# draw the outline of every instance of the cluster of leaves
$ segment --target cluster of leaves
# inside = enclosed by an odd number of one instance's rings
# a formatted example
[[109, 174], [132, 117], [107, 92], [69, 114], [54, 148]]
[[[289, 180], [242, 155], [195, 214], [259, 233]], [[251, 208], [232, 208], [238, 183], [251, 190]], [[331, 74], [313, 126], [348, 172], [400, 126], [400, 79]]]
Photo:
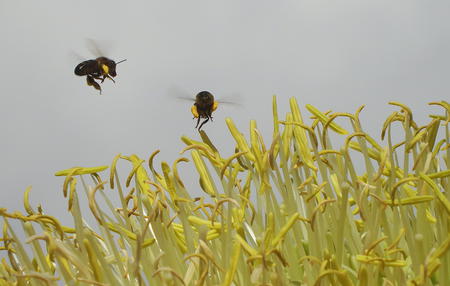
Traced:
[[[382, 136], [385, 148], [362, 129], [359, 118], [362, 107], [354, 114], [322, 112], [311, 106], [305, 106], [312, 115], [312, 125], [305, 124], [295, 98], [290, 99], [290, 111], [284, 120], [279, 120], [275, 96], [273, 102], [274, 130], [270, 146], [265, 144], [255, 122], [251, 120], [248, 141], [229, 118], [225, 120], [236, 143], [236, 153], [224, 159], [204, 132], [200, 133], [202, 141], [181, 137], [187, 146], [181, 153], [189, 153], [198, 176], [204, 197], [191, 197], [178, 173], [178, 163], [191, 161], [183, 156], [170, 165], [163, 161], [159, 172], [154, 167], [156, 152], [146, 161], [134, 156], [117, 155], [110, 167], [74, 168], [58, 172], [56, 176], [65, 176], [63, 189], [74, 224], [73, 228], [64, 226], [54, 217], [44, 214], [41, 208], [34, 210], [28, 199], [30, 189], [26, 190], [24, 200], [26, 214], [0, 209], [0, 214], [4, 219], [1, 251], [7, 254], [0, 265], [0, 285], [57, 285], [61, 280], [67, 285], [450, 285], [450, 219], [450, 105], [445, 102], [433, 103], [444, 108], [445, 116], [432, 115], [429, 124], [418, 127], [408, 106], [393, 102], [400, 110], [388, 117], [383, 127]], [[78, 182], [82, 183], [95, 224], [90, 227], [80, 205]], [[120, 181], [116, 166], [126, 162], [131, 164], [131, 170], [124, 184]], [[11, 224], [12, 219], [21, 222], [27, 239], [22, 243]], [[391, 134], [396, 122], [405, 135], [401, 142], [394, 142]], [[333, 149], [331, 136], [346, 136], [341, 149]], [[349, 121], [354, 130], [347, 131], [335, 122], [338, 117]], [[120, 205], [115, 207], [109, 196], [117, 195]], [[101, 173], [109, 168], [109, 181], [102, 181], [107, 174]], [[85, 182], [90, 175], [93, 183]]]

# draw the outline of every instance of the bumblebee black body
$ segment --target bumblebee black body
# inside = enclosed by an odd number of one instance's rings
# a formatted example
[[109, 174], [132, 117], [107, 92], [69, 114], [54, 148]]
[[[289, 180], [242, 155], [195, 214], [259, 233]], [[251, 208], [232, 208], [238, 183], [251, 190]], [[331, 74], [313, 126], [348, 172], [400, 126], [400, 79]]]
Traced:
[[87, 76], [86, 80], [88, 85], [93, 87], [101, 92], [101, 88], [99, 84], [94, 80], [100, 80], [102, 84], [107, 77], [114, 82], [115, 82], [113, 78], [117, 75], [116, 70], [116, 65], [119, 64], [109, 58], [103, 57], [99, 57], [94, 60], [87, 60], [82, 62], [75, 67], [74, 71], [75, 75], [82, 76]]
[[97, 61], [95, 60], [86, 60], [76, 66], [74, 71], [75, 75], [82, 76], [95, 73], [98, 67], [97, 66]]
[[[217, 108], [218, 104], [214, 99], [214, 97], [210, 92], [206, 91], [200, 91], [196, 96], [195, 102], [191, 110], [194, 116], [194, 118], [197, 118], [197, 123], [195, 128], [201, 129], [203, 125], [209, 121], [211, 119], [212, 122], [212, 114]], [[201, 124], [200, 123], [201, 118], [206, 118]]]

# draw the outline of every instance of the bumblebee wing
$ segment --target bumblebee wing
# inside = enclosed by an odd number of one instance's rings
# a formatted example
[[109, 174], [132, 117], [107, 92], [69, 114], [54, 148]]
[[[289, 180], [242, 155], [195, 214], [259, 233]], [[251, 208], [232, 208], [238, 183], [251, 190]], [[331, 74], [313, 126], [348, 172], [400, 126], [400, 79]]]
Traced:
[[237, 93], [235, 93], [222, 97], [218, 98], [217, 101], [221, 104], [230, 105], [234, 106], [241, 107], [243, 106], [242, 102], [243, 102], [242, 96], [241, 95]]
[[74, 51], [70, 51], [68, 54], [69, 59], [70, 57], [71, 62], [72, 60], [78, 62], [82, 62], [87, 60], [87, 58], [82, 56]]
[[107, 46], [111, 46], [108, 44], [100, 44], [98, 40], [90, 39], [92, 38], [87, 38], [86, 41], [86, 45], [88, 49], [95, 57], [99, 57], [106, 56], [108, 52], [105, 48]]
[[242, 106], [242, 104], [241, 103], [224, 100], [218, 99], [220, 100], [216, 100], [221, 104], [229, 105], [238, 106]]
[[168, 90], [168, 96], [177, 100], [183, 100], [193, 102], [195, 101], [195, 97], [193, 97], [190, 93], [185, 90], [184, 90], [177, 86], [171, 86]]
[[86, 42], [86, 46], [90, 53], [92, 53], [95, 57], [99, 57], [104, 56], [104, 55], [98, 46], [95, 40], [89, 38], [85, 40]]
[[174, 97], [177, 99], [191, 102], [195, 102], [195, 98], [186, 96], [176, 96], [178, 97]]
[[67, 52], [67, 60], [69, 65], [71, 66], [75, 65], [76, 66], [75, 70], [75, 74], [79, 75], [80, 72], [82, 67], [81, 68], [81, 64], [86, 62], [88, 59], [85, 57], [84, 57], [72, 50], [71, 50]]

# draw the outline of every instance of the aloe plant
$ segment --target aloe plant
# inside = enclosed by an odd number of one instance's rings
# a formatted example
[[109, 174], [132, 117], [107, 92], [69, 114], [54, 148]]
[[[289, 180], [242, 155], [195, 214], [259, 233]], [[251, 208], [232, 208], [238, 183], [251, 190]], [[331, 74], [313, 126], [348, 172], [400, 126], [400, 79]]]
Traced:
[[[391, 102], [399, 110], [392, 113], [383, 124], [381, 141], [363, 131], [359, 117], [362, 107], [354, 113], [322, 112], [313, 106], [305, 105], [313, 117], [309, 124], [304, 119], [295, 99], [290, 100], [290, 111], [283, 120], [278, 117], [276, 97], [273, 101], [273, 134], [271, 142], [264, 142], [255, 122], [251, 120], [248, 139], [240, 132], [231, 119], [225, 119], [229, 130], [236, 143], [235, 154], [225, 158], [204, 132], [200, 132], [201, 141], [185, 137], [180, 138], [186, 145], [180, 158], [170, 165], [163, 161], [160, 168], [155, 167], [157, 149], [147, 161], [134, 156], [117, 155], [110, 166], [88, 168], [78, 167], [57, 172], [56, 176], [64, 177], [63, 190], [73, 222], [72, 226], [63, 226], [56, 217], [44, 213], [42, 207], [35, 208], [29, 203], [30, 187], [24, 193], [24, 213], [0, 209], [3, 222], [2, 251], [6, 254], [0, 265], [0, 285], [166, 285], [450, 285], [450, 219], [450, 104], [444, 101], [429, 103], [444, 108], [444, 115], [431, 115], [429, 124], [418, 126], [409, 108], [403, 104]], [[197, 180], [204, 196], [194, 198], [183, 182]], [[179, 168], [196, 168], [198, 178], [180, 178]], [[118, 175], [117, 164], [129, 165], [130, 172], [124, 182]], [[403, 132], [401, 142], [394, 142], [392, 125], [398, 123]], [[82, 213], [79, 197], [87, 194], [90, 213]], [[351, 128], [345, 129], [336, 123], [336, 119], [349, 121]], [[343, 146], [335, 147], [332, 143], [343, 137]], [[16, 232], [23, 230], [26, 240], [22, 242]], [[12, 226], [12, 220], [21, 222], [22, 229]], [[91, 213], [95, 219], [92, 225], [87, 224]], [[119, 204], [114, 206], [113, 197], [117, 197]]]

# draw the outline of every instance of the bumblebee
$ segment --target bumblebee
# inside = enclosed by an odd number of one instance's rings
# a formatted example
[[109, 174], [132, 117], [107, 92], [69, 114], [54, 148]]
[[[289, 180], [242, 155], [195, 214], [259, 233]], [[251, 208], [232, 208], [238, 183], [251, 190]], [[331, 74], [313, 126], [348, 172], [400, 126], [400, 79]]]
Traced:
[[[191, 107], [191, 111], [194, 117], [194, 119], [197, 118], [197, 123], [195, 127], [199, 130], [203, 127], [202, 126], [210, 120], [210, 118], [212, 122], [212, 113], [217, 109], [219, 102], [214, 100], [214, 96], [208, 91], [200, 91], [196, 96], [194, 105]], [[200, 123], [201, 118], [206, 118], [201, 124]]]
[[92, 60], [87, 60], [82, 62], [75, 67], [74, 71], [75, 75], [82, 76], [86, 76], [87, 85], [92, 86], [101, 93], [101, 85], [95, 80], [99, 80], [102, 84], [106, 78], [110, 79], [115, 83], [113, 77], [117, 76], [116, 69], [116, 65], [127, 60], [127, 59], [117, 62], [105, 57], [99, 57]]
[[[213, 119], [212, 114], [217, 109], [219, 105], [231, 105], [239, 107], [243, 106], [237, 101], [241, 101], [240, 96], [236, 94], [226, 97], [232, 99], [231, 101], [227, 100], [223, 100], [222, 98], [216, 99], [211, 92], [207, 91], [202, 91], [197, 93], [195, 97], [190, 96], [188, 92], [176, 86], [169, 87], [168, 94], [169, 96], [178, 100], [184, 100], [194, 102], [191, 108], [191, 112], [194, 117], [197, 121], [195, 128], [200, 131], [203, 126], [208, 122]], [[206, 119], [204, 121], [200, 122], [202, 119]]]

